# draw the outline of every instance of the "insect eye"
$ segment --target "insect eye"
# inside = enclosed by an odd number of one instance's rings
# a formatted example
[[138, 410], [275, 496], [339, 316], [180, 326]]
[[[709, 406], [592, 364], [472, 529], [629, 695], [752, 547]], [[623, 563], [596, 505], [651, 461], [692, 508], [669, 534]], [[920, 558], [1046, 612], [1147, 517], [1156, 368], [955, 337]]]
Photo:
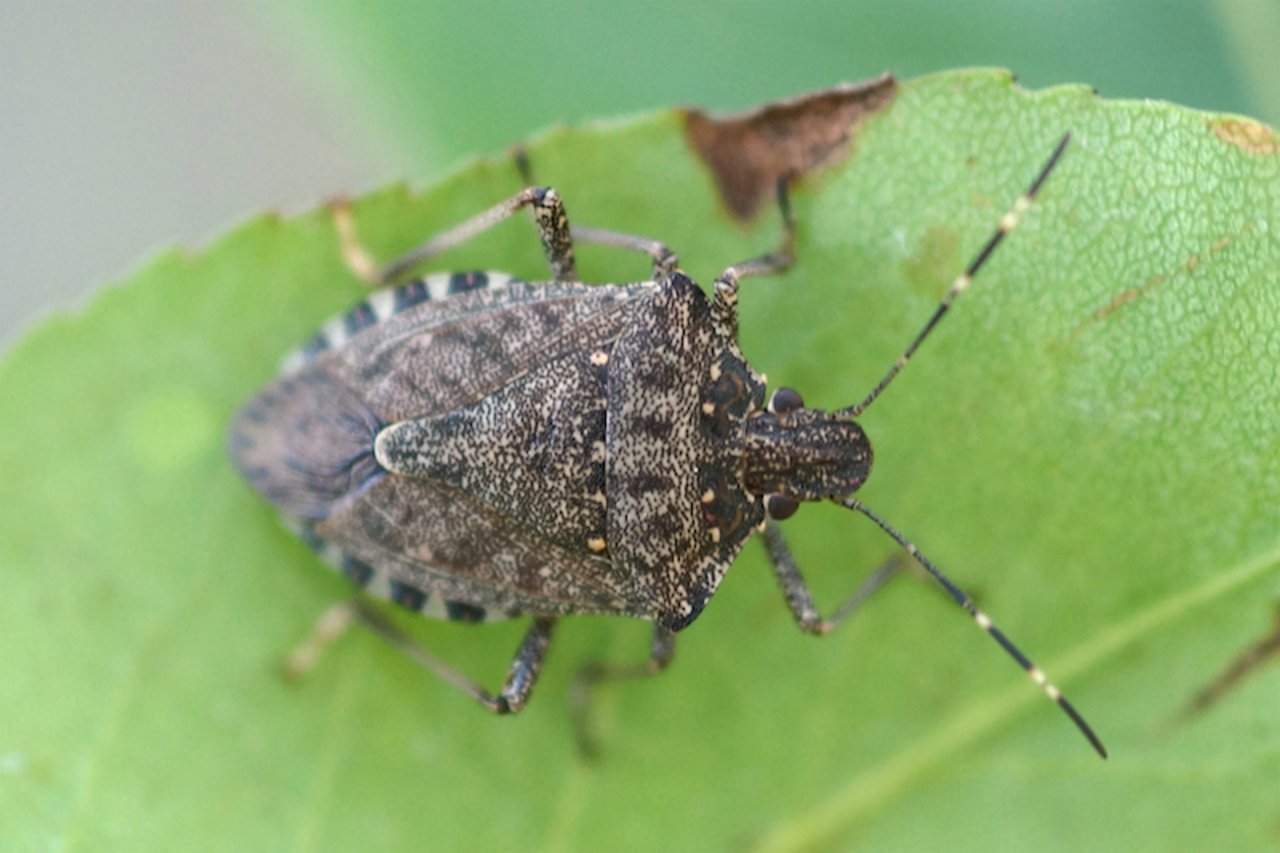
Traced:
[[770, 518], [777, 520], [784, 520], [795, 514], [799, 507], [799, 501], [794, 498], [781, 494], [772, 494], [765, 497], [765, 509]]
[[794, 389], [787, 387], [780, 387], [773, 393], [767, 409], [774, 414], [783, 414], [801, 409], [804, 405], [801, 395]]

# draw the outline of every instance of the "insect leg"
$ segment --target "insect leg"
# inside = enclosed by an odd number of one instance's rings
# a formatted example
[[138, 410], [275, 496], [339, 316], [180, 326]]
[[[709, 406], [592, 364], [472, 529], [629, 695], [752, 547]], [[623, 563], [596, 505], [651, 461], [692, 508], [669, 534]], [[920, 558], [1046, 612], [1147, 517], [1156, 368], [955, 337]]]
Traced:
[[310, 636], [292, 651], [285, 663], [284, 670], [286, 678], [300, 678], [313, 667], [330, 645], [342, 635], [358, 617], [358, 612], [353, 601], [344, 601], [329, 608], [318, 618]]
[[[619, 248], [648, 255], [653, 261], [654, 279], [660, 279], [674, 272], [678, 265], [677, 256], [662, 242], [651, 238], [603, 229], [571, 227], [572, 240], [577, 243], [589, 243]], [[537, 184], [527, 150], [523, 145], [515, 145], [510, 152], [515, 166], [525, 186]]]
[[646, 254], [652, 259], [654, 279], [660, 280], [673, 274], [678, 266], [678, 259], [675, 253], [661, 241], [641, 236], [603, 229], [572, 227], [572, 237], [577, 242], [608, 246]]
[[777, 199], [783, 222], [783, 235], [779, 246], [773, 252], [727, 267], [715, 281], [712, 308], [713, 323], [723, 338], [737, 341], [738, 315], [737, 297], [739, 281], [747, 277], [778, 274], [788, 269], [794, 261], [794, 237], [795, 225], [791, 210], [786, 179], [780, 179], [777, 186]]
[[428, 259], [463, 243], [511, 217], [521, 209], [532, 206], [539, 235], [555, 281], [576, 281], [576, 270], [570, 228], [563, 203], [554, 189], [546, 187], [528, 187], [509, 199], [434, 237], [383, 267], [376, 277], [382, 283], [391, 283]]
[[354, 599], [332, 607], [321, 617], [312, 636], [291, 655], [286, 665], [286, 674], [298, 675], [310, 668], [323, 650], [354, 621], [358, 620], [411, 659], [495, 713], [502, 714], [519, 712], [525, 705], [537, 680], [553, 633], [555, 619], [535, 619], [518, 648], [500, 691], [495, 695], [430, 652], [396, 626], [382, 614], [360, 599]]
[[900, 555], [890, 559], [865, 580], [831, 617], [824, 619], [818, 611], [811, 592], [800, 571], [777, 521], [769, 520], [766, 524], [763, 540], [776, 577], [799, 627], [807, 633], [825, 635], [834, 629], [875, 592], [884, 586], [903, 567]]
[[591, 709], [594, 690], [601, 682], [653, 676], [665, 670], [675, 657], [675, 636], [672, 631], [655, 624], [652, 636], [649, 660], [639, 664], [614, 665], [597, 662], [587, 663], [578, 673], [571, 690], [570, 707], [579, 749], [584, 756], [593, 757], [598, 751], [597, 741], [591, 727]]

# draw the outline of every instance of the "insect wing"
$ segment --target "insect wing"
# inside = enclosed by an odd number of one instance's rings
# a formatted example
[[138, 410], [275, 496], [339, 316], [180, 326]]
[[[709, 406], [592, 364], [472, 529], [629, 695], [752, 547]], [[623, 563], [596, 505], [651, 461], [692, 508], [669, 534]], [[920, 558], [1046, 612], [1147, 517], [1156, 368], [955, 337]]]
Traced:
[[[539, 613], [632, 611], [619, 591], [625, 585], [607, 561], [585, 547], [593, 526], [603, 533], [604, 506], [590, 507], [586, 483], [547, 470], [546, 459], [585, 460], [604, 439], [603, 378], [599, 378], [599, 434], [566, 432], [564, 412], [588, 396], [593, 354], [609, 347], [624, 327], [631, 304], [657, 287], [651, 284], [611, 287], [515, 282], [420, 304], [394, 314], [327, 348], [321, 347], [245, 405], [232, 428], [232, 456], [254, 487], [334, 549], [351, 576], [378, 589], [390, 579], [426, 595], [438, 594], [487, 608]], [[401, 431], [418, 440], [377, 457], [378, 435]], [[477, 433], [459, 427], [479, 413], [485, 428]], [[578, 517], [580, 531], [563, 522]], [[603, 491], [603, 455], [597, 461]]]

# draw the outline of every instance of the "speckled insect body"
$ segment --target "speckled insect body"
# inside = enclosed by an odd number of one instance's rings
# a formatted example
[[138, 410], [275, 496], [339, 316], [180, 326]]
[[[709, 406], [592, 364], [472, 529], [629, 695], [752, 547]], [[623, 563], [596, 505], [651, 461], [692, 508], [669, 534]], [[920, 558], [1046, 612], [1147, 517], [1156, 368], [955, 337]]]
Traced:
[[729, 470], [743, 443], [743, 414], [760, 405], [764, 387], [730, 342], [716, 339], [705, 296], [686, 278], [618, 286], [521, 282], [494, 273], [434, 277], [379, 294], [334, 323], [288, 360], [297, 365], [245, 407], [236, 426], [237, 461], [251, 483], [313, 536], [340, 548], [343, 570], [354, 580], [418, 609], [439, 600], [448, 613], [465, 604], [469, 618], [600, 613], [650, 618], [675, 631], [697, 616], [750, 530], [764, 519], [759, 501], [751, 501]]
[[229, 432], [232, 457], [246, 479], [281, 511], [308, 541], [361, 588], [428, 615], [473, 621], [528, 615], [533, 620], [500, 693], [492, 694], [422, 651], [423, 662], [494, 711], [519, 711], [532, 691], [557, 618], [573, 614], [610, 614], [650, 619], [656, 626], [650, 661], [638, 667], [591, 668], [584, 682], [659, 671], [675, 653], [673, 635], [697, 619], [749, 536], [761, 531], [788, 603], [802, 629], [823, 634], [844, 618], [870, 589], [859, 590], [832, 619], [822, 620], [777, 524], [803, 501], [830, 500], [867, 515], [908, 550], [1102, 747], [1075, 711], [973, 603], [898, 533], [852, 497], [871, 471], [871, 446], [854, 418], [885, 388], [1026, 207], [1062, 150], [1062, 146], [879, 386], [859, 405], [832, 412], [806, 408], [797, 392], [779, 388], [766, 406], [764, 378], [749, 365], [736, 343], [738, 280], [781, 271], [791, 264], [790, 216], [782, 193], [786, 238], [778, 251], [724, 270], [710, 298], [678, 269], [675, 255], [659, 242], [606, 231], [574, 229], [572, 239], [641, 251], [654, 261], [651, 280], [615, 286], [578, 283], [570, 230], [561, 201], [552, 189], [532, 188], [429, 242], [384, 272], [386, 281], [527, 207], [532, 208], [554, 279], [536, 284], [493, 272], [429, 276], [376, 294], [328, 325], [286, 359], [282, 375], [242, 407]]

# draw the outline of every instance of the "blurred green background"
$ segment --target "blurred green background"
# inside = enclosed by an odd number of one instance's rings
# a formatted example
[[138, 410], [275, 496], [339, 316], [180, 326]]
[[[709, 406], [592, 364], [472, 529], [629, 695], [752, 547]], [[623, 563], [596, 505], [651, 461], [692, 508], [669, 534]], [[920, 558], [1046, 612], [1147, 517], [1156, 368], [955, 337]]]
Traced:
[[1010, 66], [1030, 88], [1075, 81], [1094, 85], [1108, 98], [1158, 98], [1280, 122], [1275, 46], [1280, 44], [1280, 4], [1272, 0], [1215, 0], [1028, 2], [992, 0], [877, 0], [873, 2], [550, 2], [426, 3], [322, 2], [31, 2], [0, 0], [0, 347], [50, 305], [66, 305], [97, 283], [123, 276], [154, 248], [173, 243], [198, 245], [257, 210], [303, 210], [332, 195], [356, 193], [397, 179], [429, 181], [474, 155], [493, 153], [549, 124], [620, 115], [679, 103], [730, 109], [888, 70], [904, 78], [955, 66]]

